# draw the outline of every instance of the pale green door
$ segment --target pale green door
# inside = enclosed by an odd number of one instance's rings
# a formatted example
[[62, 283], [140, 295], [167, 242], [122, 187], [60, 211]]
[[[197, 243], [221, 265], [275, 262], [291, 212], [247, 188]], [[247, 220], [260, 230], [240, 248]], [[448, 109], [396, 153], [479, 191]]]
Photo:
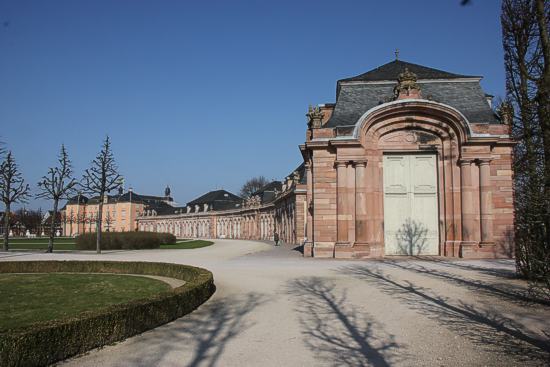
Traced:
[[385, 155], [383, 162], [384, 206], [384, 230], [385, 254], [390, 255], [437, 255], [439, 239], [438, 222], [437, 187], [437, 175], [436, 156], [425, 154], [410, 154], [406, 155]]

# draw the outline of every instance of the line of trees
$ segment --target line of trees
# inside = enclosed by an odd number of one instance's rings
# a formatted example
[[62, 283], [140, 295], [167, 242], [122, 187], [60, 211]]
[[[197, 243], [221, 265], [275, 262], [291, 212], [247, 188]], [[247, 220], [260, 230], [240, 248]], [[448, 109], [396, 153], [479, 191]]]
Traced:
[[503, 0], [501, 15], [506, 80], [507, 102], [504, 106], [508, 111], [500, 111], [513, 115], [512, 132], [517, 142], [514, 153], [515, 193], [515, 235], [517, 272], [522, 276], [530, 280], [534, 291], [543, 297], [550, 298], [550, 39], [549, 34], [550, 2], [542, 0]]
[[[47, 230], [47, 228], [43, 228], [43, 224], [42, 222], [45, 216], [41, 209], [36, 210], [28, 209], [23, 207], [16, 210], [11, 213], [10, 222], [11, 230], [14, 231], [15, 235], [20, 235], [24, 234], [27, 229], [32, 233], [37, 234]], [[58, 218], [56, 226], [59, 227], [59, 216]]]
[[[98, 214], [95, 219], [97, 237], [96, 246], [96, 252], [101, 254], [102, 210], [104, 201], [109, 192], [117, 189], [123, 184], [113, 155], [110, 138], [106, 136], [100, 151], [96, 157], [91, 163], [90, 168], [85, 170], [83, 177], [80, 181], [75, 179], [71, 161], [64, 145], [62, 146], [55, 166], [49, 168], [47, 174], [42, 177], [38, 184], [38, 192], [35, 197], [52, 201], [53, 208], [50, 220], [49, 241], [47, 251], [51, 253], [54, 247], [56, 219], [59, 214], [59, 201], [67, 200], [78, 192], [98, 196], [99, 202]], [[14, 204], [27, 203], [31, 196], [30, 185], [26, 183], [11, 151], [7, 151], [0, 146], [0, 154], [2, 161], [0, 165], [0, 196], [5, 208], [4, 219], [4, 234], [3, 251], [9, 251], [9, 235], [12, 218], [11, 208]]]

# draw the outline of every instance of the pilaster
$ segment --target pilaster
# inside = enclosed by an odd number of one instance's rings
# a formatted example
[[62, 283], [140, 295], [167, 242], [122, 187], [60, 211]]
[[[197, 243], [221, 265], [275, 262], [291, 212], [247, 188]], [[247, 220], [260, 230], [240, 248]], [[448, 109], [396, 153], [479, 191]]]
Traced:
[[337, 188], [336, 192], [337, 198], [337, 244], [348, 244], [348, 227], [349, 229], [348, 223], [349, 219], [346, 211], [347, 201], [347, 192], [346, 188], [347, 180], [347, 162], [341, 161], [336, 161], [335, 165], [337, 173]]
[[492, 201], [492, 189], [490, 179], [490, 159], [478, 159], [479, 171], [480, 202], [481, 233], [481, 243], [486, 244], [493, 244], [493, 224]]

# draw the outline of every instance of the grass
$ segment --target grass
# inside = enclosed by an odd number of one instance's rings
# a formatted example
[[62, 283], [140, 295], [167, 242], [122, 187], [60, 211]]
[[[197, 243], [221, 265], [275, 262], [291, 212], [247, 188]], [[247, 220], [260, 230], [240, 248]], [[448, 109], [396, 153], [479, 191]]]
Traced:
[[[36, 238], [32, 239], [20, 238], [13, 238], [9, 240], [9, 245], [11, 250], [47, 250], [48, 238]], [[197, 240], [186, 241], [179, 241], [175, 244], [162, 244], [159, 249], [192, 249], [206, 247], [212, 245], [213, 241]], [[54, 250], [75, 250], [75, 243], [73, 238], [67, 237], [63, 237], [59, 238], [56, 238], [54, 242]], [[0, 240], [0, 248], [3, 244], [3, 240]]]
[[155, 294], [172, 290], [169, 285], [159, 280], [141, 277], [122, 275], [100, 274], [53, 273], [49, 274], [0, 274], [0, 307], [4, 316], [0, 318], [0, 331], [27, 326], [34, 323], [72, 317], [89, 310], [95, 310], [137, 299], [148, 297]]
[[[46, 250], [48, 245], [49, 238], [45, 237], [40, 238], [9, 238], [9, 245], [10, 249], [25, 249]], [[75, 242], [74, 238], [68, 237], [60, 237], [54, 239], [54, 250], [75, 250]], [[0, 241], [0, 250], [4, 242], [2, 238]]]
[[191, 240], [193, 241], [182, 242], [178, 242], [175, 244], [162, 244], [160, 248], [163, 249], [193, 249], [205, 247], [212, 245], [213, 243], [212, 241], [200, 240]]
[[[9, 241], [10, 245], [13, 244], [19, 244], [23, 243], [28, 244], [28, 243], [37, 244], [48, 243], [49, 239], [48, 237], [32, 238], [22, 238], [18, 237], [16, 238], [10, 238]], [[75, 242], [74, 238], [70, 237], [56, 237], [55, 239], [55, 243], [73, 243]], [[3, 244], [3, 239], [4, 238], [0, 239], [0, 244]]]

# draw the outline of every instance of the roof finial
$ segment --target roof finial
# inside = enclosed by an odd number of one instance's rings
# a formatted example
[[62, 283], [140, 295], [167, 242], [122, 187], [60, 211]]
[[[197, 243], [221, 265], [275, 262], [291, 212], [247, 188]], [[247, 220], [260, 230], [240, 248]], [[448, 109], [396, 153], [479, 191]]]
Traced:
[[395, 60], [398, 61], [399, 59], [398, 60], [399, 54], [399, 49], [396, 49], [395, 52]]

